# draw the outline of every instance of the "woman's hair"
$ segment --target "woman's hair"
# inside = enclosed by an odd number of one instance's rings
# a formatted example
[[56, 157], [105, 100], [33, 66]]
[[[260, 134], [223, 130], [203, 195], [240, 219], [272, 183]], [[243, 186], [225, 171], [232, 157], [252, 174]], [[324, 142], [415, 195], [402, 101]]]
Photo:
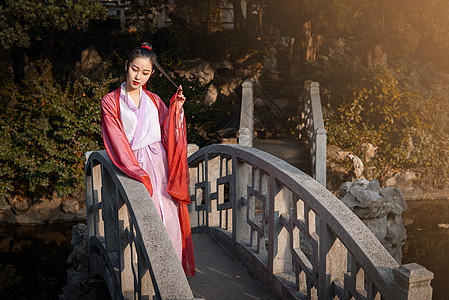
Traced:
[[140, 57], [151, 59], [150, 60], [153, 67], [157, 65], [157, 58], [156, 54], [153, 50], [152, 45], [147, 42], [143, 42], [140, 46], [133, 49], [128, 57], [128, 64], [130, 64], [135, 58]]
[[127, 61], [128, 63], [126, 67], [128, 71], [129, 65], [136, 57], [141, 57], [150, 59], [153, 69], [153, 71], [155, 66], [177, 89], [179, 87], [178, 86], [168, 75], [162, 68], [157, 61], [157, 57], [155, 52], [153, 50], [152, 45], [147, 42], [143, 42], [140, 47], [134, 48], [131, 52], [129, 56]]

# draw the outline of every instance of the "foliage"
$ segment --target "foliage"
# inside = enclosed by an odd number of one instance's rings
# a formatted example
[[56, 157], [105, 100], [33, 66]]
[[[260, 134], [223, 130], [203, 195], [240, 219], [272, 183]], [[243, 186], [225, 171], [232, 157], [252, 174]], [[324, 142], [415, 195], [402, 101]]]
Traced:
[[45, 38], [45, 33], [51, 30], [55, 30], [66, 31], [70, 28], [82, 26], [87, 20], [95, 18], [100, 18], [104, 16], [104, 6], [98, 1], [84, 0], [66, 1], [44, 0], [37, 1], [23, 0], [5, 0], [0, 6], [0, 45], [5, 49], [16, 47], [28, 48], [35, 42], [40, 41]]
[[47, 62], [38, 62], [30, 68], [29, 79], [26, 86], [19, 88], [11, 83], [0, 88], [0, 96], [1, 105], [0, 112], [0, 162], [2, 166], [0, 170], [0, 199], [13, 192], [20, 192], [29, 197], [36, 196], [42, 188], [47, 194], [55, 191], [61, 195], [66, 195], [70, 193], [83, 182], [83, 156], [85, 152], [102, 148], [99, 117], [100, 102], [101, 96], [107, 93], [108, 85], [113, 79], [109, 78], [100, 83], [94, 83], [87, 79], [83, 79], [68, 84], [64, 87], [55, 82], [52, 76], [51, 65]]
[[[179, 78], [174, 79], [176, 83], [182, 85], [184, 94], [186, 97], [186, 101], [184, 105], [184, 110], [186, 119], [188, 143], [194, 143], [201, 147], [210, 144], [219, 142], [220, 138], [217, 132], [217, 125], [220, 124], [224, 117], [219, 110], [214, 107], [216, 106], [206, 106], [202, 103], [209, 85], [202, 84], [197, 80], [187, 80], [186, 78]], [[153, 92], [159, 95], [164, 102], [169, 106], [169, 101], [172, 95], [176, 92], [176, 88], [161, 74], [153, 79], [148, 89]]]
[[207, 35], [207, 38], [203, 38], [196, 36], [192, 49], [197, 56], [210, 61], [215, 61], [222, 62], [227, 60], [234, 63], [248, 56], [250, 57], [258, 55], [262, 53], [263, 46], [262, 41], [258, 40], [254, 34], [245, 31], [226, 30], [222, 31], [218, 31]]
[[345, 48], [340, 45], [331, 50], [327, 56], [322, 56], [314, 65], [316, 77], [326, 88], [322, 90], [324, 99], [326, 99], [326, 123], [329, 143], [363, 156], [361, 144], [370, 143], [378, 147], [378, 152], [374, 160], [366, 163], [375, 167], [375, 172], [370, 175], [383, 180], [388, 174], [387, 170], [400, 170], [411, 169], [421, 173], [424, 185], [441, 187], [448, 178], [449, 168], [445, 162], [449, 159], [449, 117], [446, 113], [449, 105], [446, 98], [448, 88], [443, 83], [448, 76], [426, 67], [427, 65], [409, 62], [397, 64], [393, 67], [364, 67], [349, 48]]

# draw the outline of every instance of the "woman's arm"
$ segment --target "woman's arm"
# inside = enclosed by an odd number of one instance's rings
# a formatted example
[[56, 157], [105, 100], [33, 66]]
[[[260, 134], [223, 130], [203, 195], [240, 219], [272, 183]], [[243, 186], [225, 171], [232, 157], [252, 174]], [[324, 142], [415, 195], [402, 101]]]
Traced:
[[120, 113], [118, 103], [119, 94], [116, 91], [107, 95], [102, 99], [101, 106], [101, 127], [104, 144], [108, 155], [114, 164], [116, 166], [124, 173], [128, 176], [143, 183], [152, 196], [152, 187], [150, 179], [146, 172], [140, 167], [123, 130], [123, 126], [120, 119]]

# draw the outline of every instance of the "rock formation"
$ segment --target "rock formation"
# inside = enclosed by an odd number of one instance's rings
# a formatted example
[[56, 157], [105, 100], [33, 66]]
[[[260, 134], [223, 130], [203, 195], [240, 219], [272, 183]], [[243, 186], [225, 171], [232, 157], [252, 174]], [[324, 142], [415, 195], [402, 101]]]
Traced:
[[402, 221], [402, 212], [407, 209], [407, 205], [401, 192], [400, 189], [392, 187], [381, 188], [378, 180], [359, 180], [355, 182], [347, 182], [341, 185], [339, 192], [339, 197], [364, 223], [374, 234], [394, 258], [400, 263], [402, 259], [402, 246], [404, 245], [406, 237], [406, 231]]
[[67, 260], [67, 262], [70, 266], [67, 272], [67, 284], [62, 288], [63, 294], [59, 295], [59, 300], [69, 300], [94, 299], [93, 295], [94, 291], [88, 281], [89, 277], [88, 266], [89, 257], [88, 248], [88, 234], [86, 225], [82, 224], [79, 224], [72, 227], [72, 237], [71, 241], [72, 251]]

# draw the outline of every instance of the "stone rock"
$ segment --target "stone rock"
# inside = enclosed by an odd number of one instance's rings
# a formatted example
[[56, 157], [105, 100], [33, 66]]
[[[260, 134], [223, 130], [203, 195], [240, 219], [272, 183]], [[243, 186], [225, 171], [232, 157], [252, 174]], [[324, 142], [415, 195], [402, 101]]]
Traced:
[[76, 63], [74, 71], [70, 75], [70, 79], [74, 80], [81, 76], [85, 76], [92, 79], [97, 80], [103, 77], [105, 69], [105, 64], [102, 59], [95, 47], [90, 46], [81, 52], [81, 60]]
[[76, 199], [72, 198], [67, 200], [66, 200], [61, 203], [61, 209], [64, 213], [68, 214], [72, 213], [76, 213], [79, 209], [79, 203]]
[[94, 299], [94, 290], [88, 281], [89, 277], [88, 268], [89, 257], [88, 248], [88, 236], [86, 224], [77, 224], [72, 227], [72, 239], [71, 241], [72, 251], [67, 260], [70, 267], [67, 271], [67, 284], [62, 288], [63, 294], [59, 295], [59, 300], [91, 299]]
[[417, 177], [415, 172], [411, 171], [406, 171], [404, 172], [399, 172], [395, 174], [385, 182], [385, 186], [388, 187], [401, 187], [410, 186]]
[[352, 185], [354, 183], [350, 182], [343, 182], [345, 183], [341, 184], [339, 191], [339, 198], [342, 199], [346, 194], [349, 189]]
[[375, 156], [377, 152], [378, 147], [375, 147], [373, 144], [369, 143], [364, 143], [359, 146], [364, 154], [365, 158], [365, 162], [368, 162], [372, 160]]
[[17, 196], [14, 196], [12, 200], [10, 202], [13, 209], [15, 213], [17, 213], [25, 211], [25, 210], [29, 209], [30, 206], [28, 201], [26, 200], [28, 199], [21, 198]]
[[402, 216], [398, 214], [394, 215], [390, 215], [388, 218], [387, 227], [387, 235], [391, 241], [394, 241], [395, 243], [399, 243], [403, 241], [407, 238], [406, 230], [403, 224], [402, 220]]
[[371, 180], [367, 186], [366, 189], [368, 190], [375, 191], [379, 193], [381, 192], [380, 184], [379, 181], [375, 180]]
[[186, 78], [190, 80], [197, 78], [201, 83], [206, 84], [214, 79], [215, 70], [211, 67], [210, 63], [204, 60], [198, 58], [196, 59], [183, 61], [180, 69], [175, 71], [177, 73], [181, 76]]
[[351, 153], [347, 151], [344, 151], [338, 147], [333, 145], [328, 145], [327, 148], [327, 158], [329, 161], [336, 162], [341, 162], [345, 161], [348, 156]]
[[352, 210], [356, 207], [363, 208], [367, 207], [372, 203], [377, 201], [377, 200], [382, 198], [379, 194], [373, 191], [362, 190], [352, 189], [350, 188], [346, 195], [340, 200]]
[[380, 194], [381, 196], [387, 200], [392, 202], [395, 203], [401, 207], [402, 207], [403, 211], [407, 210], [407, 204], [404, 198], [400, 189], [398, 188], [393, 188], [389, 187], [391, 188], [385, 188], [381, 189]]
[[218, 93], [217, 89], [212, 85], [211, 85], [208, 90], [205, 97], [204, 102], [204, 104], [209, 106], [215, 103], [217, 99]]
[[88, 48], [82, 51], [81, 56], [80, 66], [82, 71], [88, 71], [96, 69], [100, 66], [102, 65], [102, 59], [95, 47], [91, 46], [88, 47]]
[[358, 157], [352, 154], [349, 154], [348, 157], [352, 162], [353, 166], [351, 167], [353, 167], [351, 171], [353, 171], [356, 178], [361, 178], [363, 173], [364, 167], [364, 165], [361, 159]]
[[391, 187], [381, 188], [377, 180], [359, 180], [355, 182], [347, 182], [341, 185], [339, 191], [340, 200], [351, 209], [364, 223], [373, 233], [396, 260], [401, 264], [402, 256], [402, 247], [406, 238], [406, 231], [402, 219], [402, 212], [407, 209], [407, 205], [402, 194], [400, 189]]
[[385, 239], [387, 235], [387, 216], [385, 216], [381, 218], [369, 219], [362, 219], [362, 221], [373, 233], [379, 241], [381, 241]]
[[354, 207], [354, 212], [359, 218], [363, 219], [382, 218], [392, 213], [395, 214], [401, 214], [403, 210], [400, 206], [394, 203], [389, 202], [383, 198], [379, 198], [378, 200], [373, 202], [368, 206], [363, 208], [359, 207]]

